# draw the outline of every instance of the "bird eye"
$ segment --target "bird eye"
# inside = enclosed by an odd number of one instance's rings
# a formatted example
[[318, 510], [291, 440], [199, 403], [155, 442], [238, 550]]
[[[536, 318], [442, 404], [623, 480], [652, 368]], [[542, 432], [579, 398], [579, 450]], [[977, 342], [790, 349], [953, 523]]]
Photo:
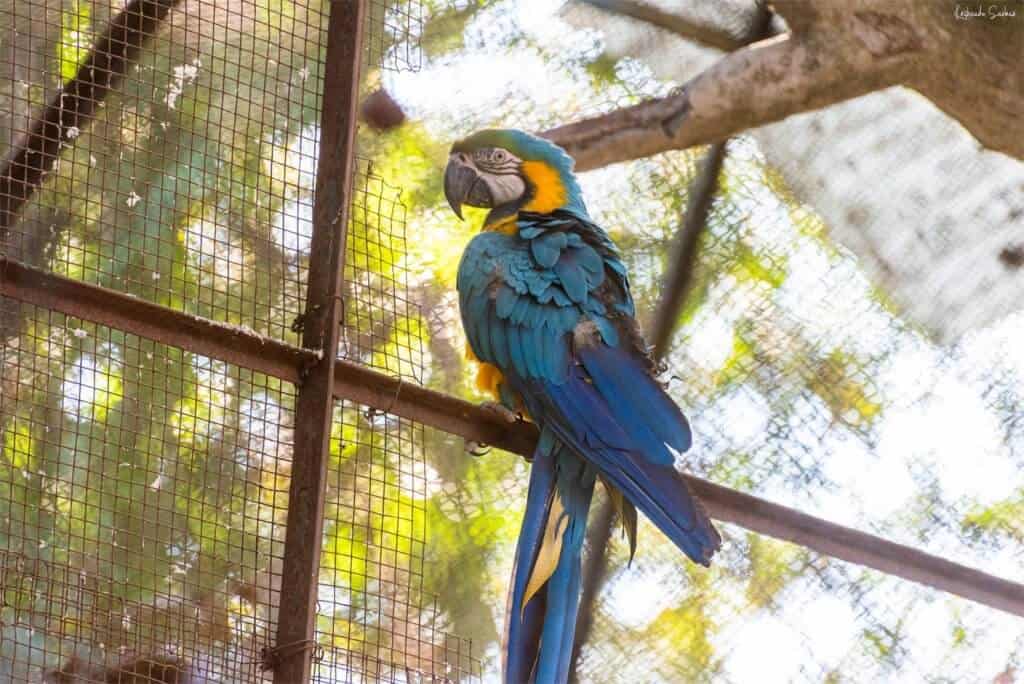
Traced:
[[493, 151], [492, 158], [493, 161], [498, 163], [506, 161], [508, 158], [508, 153], [503, 149], [498, 148]]

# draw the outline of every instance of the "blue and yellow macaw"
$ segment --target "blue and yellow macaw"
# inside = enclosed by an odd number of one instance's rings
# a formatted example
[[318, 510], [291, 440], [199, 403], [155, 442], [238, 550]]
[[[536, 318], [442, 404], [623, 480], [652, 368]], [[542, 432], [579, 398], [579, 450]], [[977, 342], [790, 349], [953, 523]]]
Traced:
[[645, 513], [691, 560], [707, 566], [722, 540], [674, 466], [676, 457], [691, 446], [691, 433], [687, 420], [656, 379], [652, 360], [637, 323], [626, 270], [609, 235], [589, 218], [568, 154], [552, 143], [517, 130], [483, 130], [453, 145], [444, 177], [445, 196], [460, 219], [462, 205], [490, 208], [481, 232], [470, 241], [460, 262], [457, 284], [462, 321], [472, 353], [481, 364], [478, 379], [508, 411], [521, 412], [540, 427], [540, 437], [533, 459], [526, 509], [517, 547], [505, 628], [504, 677], [509, 684], [566, 682], [569, 674], [580, 588], [581, 554], [587, 516], [596, 480], [604, 482], [635, 549], [636, 508]]

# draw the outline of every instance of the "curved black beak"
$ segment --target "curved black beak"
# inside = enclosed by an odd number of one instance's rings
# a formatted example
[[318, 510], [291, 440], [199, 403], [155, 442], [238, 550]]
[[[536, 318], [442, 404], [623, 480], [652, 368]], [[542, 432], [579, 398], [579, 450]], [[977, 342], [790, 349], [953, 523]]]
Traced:
[[462, 220], [461, 206], [465, 204], [477, 207], [489, 208], [493, 206], [493, 201], [490, 189], [469, 158], [462, 154], [452, 154], [445, 171], [444, 180], [444, 193], [454, 213]]

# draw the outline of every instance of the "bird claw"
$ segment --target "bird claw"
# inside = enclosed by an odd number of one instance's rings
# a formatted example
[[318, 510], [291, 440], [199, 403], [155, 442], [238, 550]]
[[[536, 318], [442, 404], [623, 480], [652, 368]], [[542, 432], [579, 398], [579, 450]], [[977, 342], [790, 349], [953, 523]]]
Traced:
[[494, 401], [485, 401], [480, 403], [480, 408], [494, 415], [503, 421], [509, 424], [514, 424], [520, 420], [520, 416], [516, 413], [512, 411], [502, 404]]

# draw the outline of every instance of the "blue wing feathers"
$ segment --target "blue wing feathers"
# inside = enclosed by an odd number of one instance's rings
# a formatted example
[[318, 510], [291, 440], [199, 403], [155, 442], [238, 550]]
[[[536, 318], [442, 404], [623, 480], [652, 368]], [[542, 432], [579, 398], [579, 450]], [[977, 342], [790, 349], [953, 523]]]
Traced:
[[616, 402], [623, 398], [622, 406], [640, 408], [646, 413], [645, 422], [661, 440], [680, 453], [690, 449], [692, 439], [688, 422], [676, 404], [668, 396], [637, 359], [619, 349], [609, 346], [595, 345], [578, 350], [579, 358], [595, 383], [597, 389], [608, 402]]
[[586, 380], [582, 372], [572, 372], [568, 381], [560, 385], [547, 384], [539, 389], [547, 399], [543, 409], [547, 426], [576, 451], [595, 464], [602, 474], [613, 484], [690, 558], [696, 562], [707, 565], [711, 556], [720, 547], [720, 538], [704, 511], [689, 492], [685, 482], [672, 464], [658, 463], [639, 451], [606, 403]]
[[494, 323], [488, 326], [490, 334], [491, 344], [491, 348], [495, 363], [500, 368], [505, 368], [510, 366], [510, 357], [506, 337], [506, 326], [495, 320]]
[[495, 302], [497, 315], [501, 318], [509, 318], [516, 305], [521, 299], [513, 289], [506, 285], [502, 285], [498, 290], [498, 294]]
[[521, 334], [522, 328], [518, 325], [510, 325], [508, 328], [508, 342], [512, 368], [518, 376], [527, 377], [528, 371]]
[[562, 286], [569, 298], [576, 303], [581, 303], [586, 300], [588, 293], [588, 288], [584, 275], [578, 265], [564, 259], [559, 261], [555, 266], [555, 271], [558, 276]]
[[516, 325], [521, 325], [525, 322], [525, 317], [530, 308], [530, 300], [525, 297], [519, 297], [509, 314], [509, 318], [510, 322]]

